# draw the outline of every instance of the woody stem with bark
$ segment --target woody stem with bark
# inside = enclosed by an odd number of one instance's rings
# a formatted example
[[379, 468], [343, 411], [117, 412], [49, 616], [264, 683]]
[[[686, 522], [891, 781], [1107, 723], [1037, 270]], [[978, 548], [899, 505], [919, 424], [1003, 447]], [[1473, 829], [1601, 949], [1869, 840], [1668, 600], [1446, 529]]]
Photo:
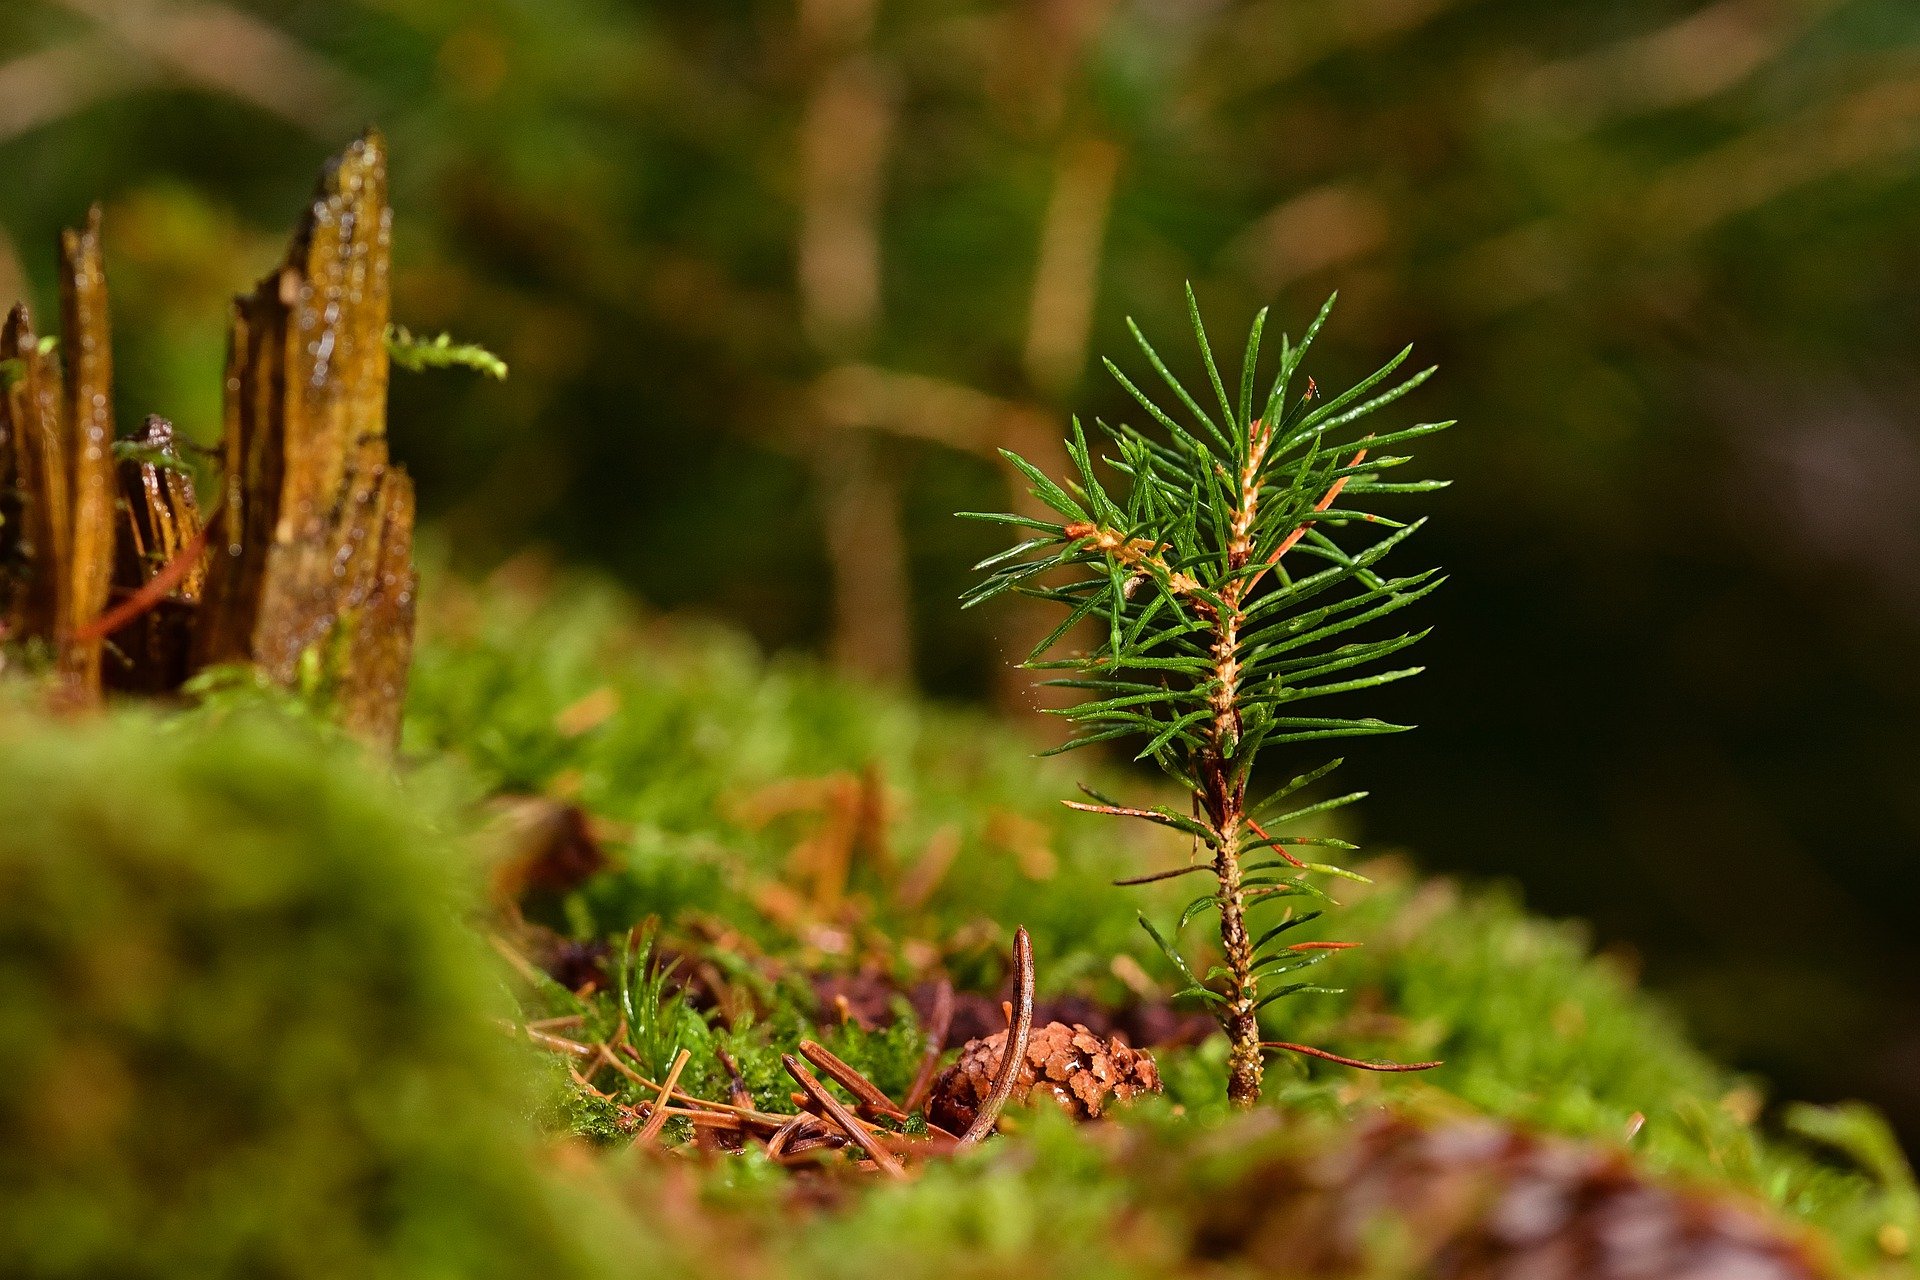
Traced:
[[[1239, 700], [1239, 636], [1247, 578], [1234, 578], [1221, 593], [1221, 605], [1214, 612], [1212, 692], [1213, 724], [1202, 764], [1205, 806], [1217, 837], [1214, 871], [1220, 887], [1218, 900], [1222, 943], [1231, 986], [1223, 1021], [1229, 1037], [1229, 1101], [1237, 1107], [1250, 1107], [1259, 1100], [1263, 1072], [1252, 949], [1245, 921], [1245, 900], [1240, 862], [1240, 836], [1245, 817], [1245, 775], [1231, 764], [1231, 753], [1241, 731]], [[1251, 427], [1247, 458], [1240, 475], [1237, 507], [1231, 525], [1228, 566], [1237, 574], [1251, 559], [1262, 469], [1273, 432], [1257, 421]]]
[[[1265, 840], [1264, 833], [1246, 816], [1246, 771], [1232, 763], [1242, 730], [1240, 640], [1247, 599], [1263, 575], [1305, 534], [1314, 521], [1310, 515], [1288, 534], [1254, 574], [1233, 577], [1220, 592], [1218, 604], [1199, 600], [1192, 576], [1168, 566], [1155, 545], [1088, 522], [1069, 524], [1064, 532], [1116, 557], [1134, 573], [1154, 573], [1212, 620], [1209, 704], [1213, 715], [1199, 762], [1199, 805], [1212, 826], [1221, 934], [1229, 984], [1222, 1021], [1230, 1040], [1229, 1099], [1242, 1108], [1259, 1101], [1263, 1074], [1253, 950], [1246, 925], [1246, 902], [1240, 857], [1243, 828]], [[1273, 440], [1273, 432], [1257, 421], [1251, 425], [1247, 458], [1237, 478], [1237, 498], [1229, 529], [1228, 565], [1236, 576], [1252, 562], [1263, 472]], [[1154, 811], [1068, 802], [1071, 808], [1162, 821]], [[1313, 513], [1325, 512], [1346, 485], [1344, 477], [1335, 480], [1314, 506]], [[1367, 455], [1362, 448], [1348, 465], [1357, 466]]]
[[1228, 1094], [1230, 1103], [1237, 1107], [1252, 1107], [1260, 1097], [1263, 1073], [1263, 1062], [1252, 975], [1252, 949], [1245, 921], [1245, 907], [1237, 840], [1230, 837], [1218, 845], [1214, 869], [1220, 885], [1221, 938], [1232, 983], [1224, 1022], [1230, 1041]]

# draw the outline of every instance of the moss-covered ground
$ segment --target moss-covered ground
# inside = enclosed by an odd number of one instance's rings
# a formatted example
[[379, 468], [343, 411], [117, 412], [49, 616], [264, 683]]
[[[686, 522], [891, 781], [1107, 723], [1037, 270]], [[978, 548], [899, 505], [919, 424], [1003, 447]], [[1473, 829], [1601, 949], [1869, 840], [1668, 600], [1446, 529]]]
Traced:
[[[1031, 744], [974, 717], [851, 686], [804, 662], [766, 662], [733, 635], [650, 623], [604, 589], [544, 584], [524, 565], [479, 595], [443, 596], [416, 670], [407, 744], [418, 757], [459, 759], [479, 792], [523, 790], [567, 797], [621, 826], [618, 863], [564, 903], [564, 925], [579, 939], [609, 936], [653, 916], [665, 927], [718, 920], [799, 970], [886, 970], [904, 984], [935, 957], [963, 983], [998, 991], [1014, 925], [1032, 932], [1041, 993], [1077, 993], [1116, 1005], [1139, 999], [1139, 974], [1172, 991], [1174, 976], [1135, 920], [1138, 909], [1167, 920], [1191, 894], [1182, 881], [1120, 890], [1110, 880], [1179, 864], [1188, 854], [1177, 837], [1064, 809], [1086, 760], [1035, 760]], [[1770, 1107], [1761, 1086], [1710, 1062], [1621, 966], [1593, 954], [1580, 927], [1529, 917], [1509, 891], [1423, 879], [1398, 858], [1373, 860], [1374, 887], [1346, 886], [1344, 909], [1311, 927], [1364, 944], [1328, 967], [1347, 994], [1293, 1002], [1275, 1035], [1360, 1055], [1447, 1061], [1423, 1075], [1371, 1075], [1305, 1059], [1275, 1061], [1269, 1075], [1271, 1102], [1293, 1115], [1348, 1116], [1364, 1108], [1467, 1109], [1632, 1149], [1648, 1169], [1745, 1189], [1835, 1234], [1856, 1264], [1878, 1263], [1915, 1226], [1913, 1193], [1884, 1158], [1885, 1133], [1868, 1114]], [[768, 994], [771, 1019], [733, 1032], [681, 1011], [697, 1091], [724, 1097], [725, 1079], [706, 1044], [725, 1043], [772, 1106], [788, 1087], [771, 1059], [809, 1025], [885, 1087], [903, 1089], [918, 1044], [889, 1029], [866, 1037], [791, 989]], [[1169, 1102], [1184, 1125], [1215, 1126], [1227, 1120], [1218, 1039], [1161, 1055]], [[879, 833], [853, 833], [847, 892], [839, 902], [795, 905], [839, 802], [858, 806], [865, 787]], [[951, 861], [931, 889], [915, 867]]]
[[[1015, 926], [1031, 931], [1041, 996], [1158, 1008], [1174, 983], [1134, 915], [1177, 916], [1183, 882], [1120, 890], [1111, 879], [1180, 864], [1182, 845], [1060, 806], [1096, 762], [1035, 760], [1031, 744], [979, 718], [844, 683], [803, 662], [765, 661], [735, 636], [646, 617], [600, 586], [552, 582], [523, 562], [478, 588], [431, 582], [400, 763], [376, 767], [289, 710], [231, 686], [184, 715], [120, 711], [86, 726], [54, 726], [14, 699], [0, 737], [0, 939], [8, 1014], [0, 1044], [0, 1155], [9, 1275], [729, 1274], [872, 1276], [1233, 1274], [1232, 1260], [1197, 1262], [1189, 1217], [1210, 1193], [1276, 1153], [1313, 1145], [1386, 1108], [1418, 1116], [1485, 1115], [1626, 1150], [1650, 1173], [1751, 1198], [1823, 1237], [1855, 1272], [1908, 1274], [1920, 1200], [1883, 1127], [1867, 1111], [1783, 1108], [1691, 1047], [1682, 1030], [1574, 926], [1531, 918], [1508, 892], [1422, 878], [1404, 857], [1373, 858], [1324, 935], [1363, 943], [1324, 968], [1347, 994], [1295, 1000], [1272, 1034], [1364, 1056], [1446, 1059], [1420, 1076], [1367, 1075], [1307, 1059], [1275, 1059], [1262, 1115], [1227, 1115], [1218, 1037], [1160, 1052], [1167, 1092], [1112, 1123], [1075, 1127], [1047, 1109], [1009, 1114], [1005, 1135], [962, 1159], [929, 1162], [911, 1183], [797, 1177], [757, 1155], [662, 1158], [625, 1140], [646, 1090], [616, 1071], [596, 1074], [597, 1098], [511, 1028], [547, 1016], [583, 1043], [626, 1030], [650, 1079], [687, 1049], [686, 1090], [725, 1098], [724, 1049], [763, 1109], [792, 1110], [777, 1056], [813, 1036], [900, 1098], [922, 1052], [918, 1023], [895, 995], [891, 1019], [822, 999], [826, 980], [887, 998], [942, 970], [966, 991], [998, 995]], [[611, 864], [560, 886], [502, 882], [501, 860], [524, 855], [526, 795], [580, 805]], [[571, 947], [596, 986], [584, 997], [499, 958], [482, 934], [508, 952]], [[636, 929], [677, 966], [664, 984], [644, 951], [623, 962]]]

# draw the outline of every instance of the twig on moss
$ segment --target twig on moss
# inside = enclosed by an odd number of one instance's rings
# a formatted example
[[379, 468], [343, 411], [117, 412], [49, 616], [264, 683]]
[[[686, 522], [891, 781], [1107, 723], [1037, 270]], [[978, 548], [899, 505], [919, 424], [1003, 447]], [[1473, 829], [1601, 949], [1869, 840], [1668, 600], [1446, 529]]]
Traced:
[[931, 1125], [926, 1135], [888, 1132], [874, 1135], [874, 1140], [897, 1155], [911, 1157], [950, 1153], [958, 1146], [958, 1140], [955, 1136]]
[[[692, 1051], [680, 1048], [663, 1080], [656, 1082], [621, 1059], [645, 1062], [627, 1038], [625, 1020], [608, 1040], [592, 1045], [577, 1044], [542, 1028], [583, 1025], [587, 1015], [577, 1013], [502, 1025], [513, 1034], [524, 1032], [543, 1046], [586, 1061], [567, 1064], [570, 1077], [581, 1091], [619, 1106], [623, 1131], [637, 1130], [634, 1146], [652, 1145], [670, 1119], [685, 1119], [697, 1130], [749, 1134], [765, 1140], [768, 1158], [782, 1164], [810, 1164], [806, 1157], [819, 1147], [853, 1145], [866, 1154], [869, 1165], [896, 1177], [906, 1176], [903, 1157], [942, 1155], [963, 1143], [963, 1139], [929, 1122], [924, 1135], [904, 1131], [905, 1124], [925, 1100], [951, 1027], [955, 1001], [951, 983], [943, 978], [936, 990], [928, 1044], [905, 1108], [865, 1075], [815, 1040], [801, 1041], [798, 1054], [855, 1096], [857, 1113], [840, 1102], [798, 1057], [784, 1054], [781, 1062], [801, 1088], [790, 1096], [800, 1111], [792, 1115], [757, 1111], [733, 1055], [716, 1047], [716, 1054], [729, 1079], [730, 1102], [708, 1101], [678, 1087]], [[992, 1121], [1007, 1099], [1030, 1040], [1035, 988], [1031, 939], [1024, 928], [1016, 930], [1013, 967], [1019, 1006], [1006, 1005], [1011, 1050], [999, 1068], [995, 1101], [969, 1142], [977, 1142], [993, 1129]], [[654, 1095], [636, 1105], [628, 1105], [597, 1087], [595, 1077], [609, 1066], [635, 1088]], [[532, 967], [505, 940], [495, 939], [502, 953]]]
[[641, 1088], [651, 1087], [642, 1075], [624, 1062], [620, 1061], [617, 1053], [603, 1045], [605, 1064]]
[[806, 1112], [802, 1112], [792, 1117], [775, 1132], [768, 1142], [767, 1153], [770, 1159], [779, 1160], [794, 1136], [807, 1126], [819, 1123], [817, 1118]]
[[532, 1020], [525, 1024], [527, 1028], [549, 1031], [578, 1026], [584, 1023], [586, 1015], [582, 1012], [554, 1017]]
[[928, 1028], [927, 1044], [903, 1108], [910, 1114], [919, 1110], [925, 1105], [933, 1084], [939, 1061], [950, 1033], [954, 1007], [954, 990], [950, 980], [942, 975], [935, 990], [931, 1024]]
[[693, 1128], [745, 1134], [751, 1131], [752, 1126], [745, 1118], [725, 1112], [706, 1111], [695, 1109], [669, 1108], [666, 1113], [673, 1118], [685, 1119]]
[[[676, 1088], [672, 1092], [670, 1100], [677, 1099], [698, 1107], [737, 1114], [752, 1116], [770, 1114], [757, 1111], [750, 1102], [745, 1104], [726, 1103], [703, 1099]], [[643, 1074], [636, 1074], [630, 1077], [638, 1087], [657, 1092], [662, 1088], [661, 1084], [650, 1079]], [[620, 1048], [640, 1062], [638, 1054], [630, 1046], [624, 1045]], [[788, 1117], [782, 1115], [777, 1118], [783, 1121]]]
[[1017, 1002], [1009, 1020], [1006, 1047], [990, 1093], [981, 1105], [972, 1123], [958, 1140], [963, 1145], [976, 1144], [992, 1132], [1017, 1080], [1029, 1044], [1034, 1012], [1034, 973], [1031, 941], [1026, 929], [1020, 926], [1015, 934], [1014, 969]]
[[581, 1058], [592, 1057], [595, 1052], [595, 1046], [583, 1044], [527, 1026], [524, 1030], [530, 1042], [553, 1051]]

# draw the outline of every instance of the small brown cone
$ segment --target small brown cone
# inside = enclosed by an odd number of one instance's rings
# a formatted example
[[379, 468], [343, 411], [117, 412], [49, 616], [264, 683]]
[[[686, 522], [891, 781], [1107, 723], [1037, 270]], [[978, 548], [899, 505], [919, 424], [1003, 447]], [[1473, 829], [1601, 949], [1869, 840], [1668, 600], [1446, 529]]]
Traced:
[[[1125, 1102], [1141, 1094], [1160, 1092], [1161, 1083], [1153, 1056], [1130, 1047], [1123, 1040], [1099, 1037], [1083, 1026], [1054, 1022], [1034, 1029], [1011, 1097], [1015, 1102], [1048, 1097], [1078, 1119], [1099, 1118], [1113, 1102]], [[928, 1119], [951, 1132], [960, 1133], [970, 1126], [982, 1101], [987, 1097], [1006, 1048], [1006, 1031], [968, 1041], [957, 1060], [936, 1082], [929, 1105]]]

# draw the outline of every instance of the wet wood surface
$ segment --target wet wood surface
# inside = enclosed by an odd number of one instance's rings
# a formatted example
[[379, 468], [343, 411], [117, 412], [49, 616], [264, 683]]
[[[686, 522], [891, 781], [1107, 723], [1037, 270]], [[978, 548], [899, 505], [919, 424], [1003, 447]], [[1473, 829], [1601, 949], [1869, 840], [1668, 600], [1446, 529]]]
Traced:
[[154, 417], [115, 454], [111, 342], [99, 212], [61, 238], [61, 329], [57, 352], [35, 334], [25, 306], [15, 308], [0, 336], [0, 600], [9, 639], [50, 645], [69, 701], [95, 701], [103, 684], [140, 693], [171, 693], [194, 671], [225, 663], [250, 663], [271, 680], [315, 696], [355, 733], [386, 744], [396, 740], [412, 643], [417, 576], [412, 559], [414, 496], [408, 475], [389, 460], [386, 433], [391, 233], [385, 142], [369, 132], [329, 165], [283, 263], [233, 305], [225, 382], [220, 474], [203, 513], [170, 426]]
[[123, 599], [148, 586], [184, 556], [188, 565], [162, 599], [113, 635], [115, 654], [103, 667], [105, 685], [134, 693], [163, 694], [178, 688], [190, 674], [195, 621], [205, 579], [203, 523], [188, 466], [168, 420], [152, 415], [132, 441], [135, 449], [118, 463], [122, 522], [115, 563], [113, 588]]

